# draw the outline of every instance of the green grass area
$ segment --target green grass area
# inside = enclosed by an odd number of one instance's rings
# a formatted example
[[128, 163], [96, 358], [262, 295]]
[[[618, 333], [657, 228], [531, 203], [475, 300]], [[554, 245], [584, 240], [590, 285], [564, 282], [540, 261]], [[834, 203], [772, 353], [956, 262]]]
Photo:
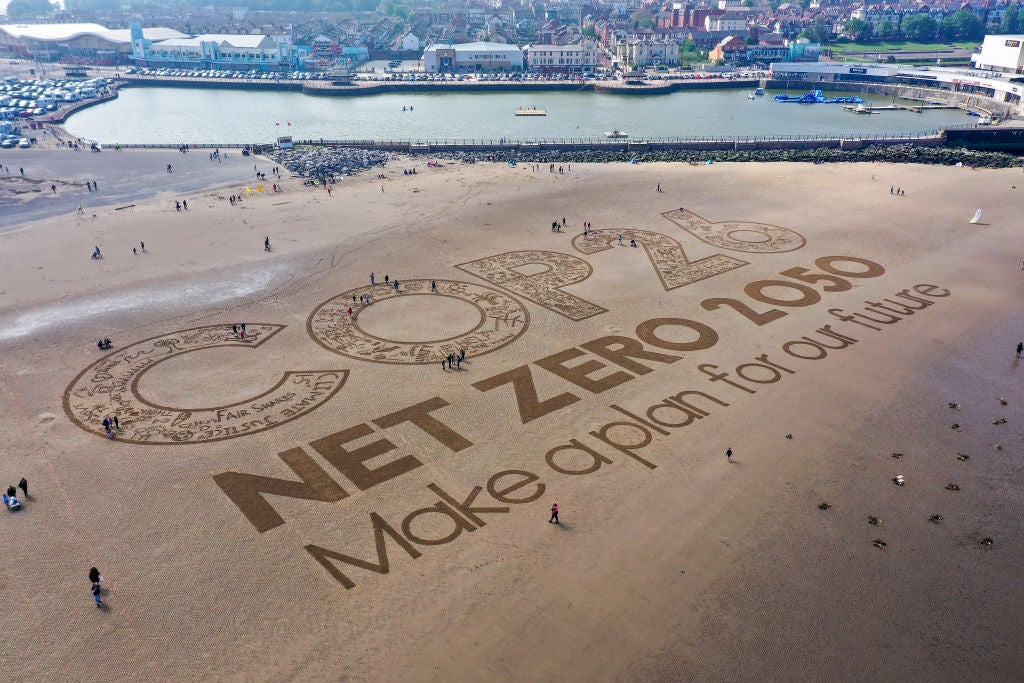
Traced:
[[955, 49], [975, 50], [980, 43], [973, 41], [964, 41], [949, 43], [918, 43], [906, 41], [895, 41], [891, 42], [877, 42], [860, 44], [849, 42], [835, 43], [827, 46], [836, 55], [846, 54], [850, 55], [855, 54], [898, 51], [914, 52], [919, 51], [941, 51]]

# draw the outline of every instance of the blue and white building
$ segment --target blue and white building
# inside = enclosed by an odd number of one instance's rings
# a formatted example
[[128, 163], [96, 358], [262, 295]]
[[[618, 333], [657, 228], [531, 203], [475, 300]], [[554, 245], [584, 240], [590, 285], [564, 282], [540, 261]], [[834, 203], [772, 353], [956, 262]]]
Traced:
[[141, 66], [156, 67], [258, 71], [290, 71], [296, 69], [302, 56], [292, 43], [289, 36], [276, 36], [261, 34], [236, 35], [232, 34], [207, 34], [160, 40], [150, 40], [145, 37], [138, 22], [132, 24], [132, 61]]

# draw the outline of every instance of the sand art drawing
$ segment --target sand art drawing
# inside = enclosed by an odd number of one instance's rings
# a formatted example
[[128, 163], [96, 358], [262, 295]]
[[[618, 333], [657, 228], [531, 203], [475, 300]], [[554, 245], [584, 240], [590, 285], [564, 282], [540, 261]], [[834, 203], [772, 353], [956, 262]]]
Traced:
[[289, 371], [270, 389], [254, 397], [228, 405], [208, 407], [176, 407], [161, 405], [146, 399], [139, 391], [139, 382], [145, 373], [164, 361], [195, 351], [227, 346], [253, 350], [282, 330], [285, 326], [269, 324], [249, 324], [244, 337], [238, 336], [226, 325], [208, 326], [178, 331], [144, 340], [115, 351], [90, 365], [71, 382], [64, 395], [64, 409], [69, 418], [83, 430], [105, 437], [102, 420], [113, 415], [118, 417], [121, 431], [114, 433], [117, 440], [136, 444], [157, 445], [209, 442], [240, 437], [267, 430], [308, 413], [325, 403], [339, 391], [348, 377], [348, 370]]
[[593, 273], [592, 265], [578, 257], [557, 252], [538, 250], [526, 250], [499, 254], [457, 265], [459, 269], [483, 279], [494, 285], [508, 290], [570, 319], [578, 321], [606, 312], [607, 309], [563, 291], [563, 287], [583, 281]]
[[[344, 292], [319, 305], [307, 319], [307, 330], [311, 338], [329, 351], [360, 360], [380, 363], [403, 364], [435, 364], [464, 349], [468, 356], [475, 357], [497, 350], [513, 342], [525, 332], [529, 323], [529, 313], [519, 301], [500, 291], [486, 286], [458, 281], [417, 279], [401, 281], [399, 289], [384, 285], [369, 285]], [[431, 340], [394, 340], [372, 335], [360, 326], [360, 312], [394, 298], [422, 297], [423, 306], [431, 305], [429, 297], [454, 298], [474, 307], [480, 315], [471, 329], [451, 337]], [[370, 297], [370, 304], [360, 303], [365, 295]], [[409, 336], [415, 336], [415, 330], [409, 329]], [[436, 286], [436, 291], [431, 290], [432, 281]]]

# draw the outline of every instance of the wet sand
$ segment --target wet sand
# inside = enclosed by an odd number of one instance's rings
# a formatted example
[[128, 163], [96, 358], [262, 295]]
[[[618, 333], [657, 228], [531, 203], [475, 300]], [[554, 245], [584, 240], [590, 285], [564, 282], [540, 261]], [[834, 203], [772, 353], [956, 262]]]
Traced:
[[[566, 175], [486, 164], [444, 166], [403, 177], [403, 161], [388, 165], [389, 179], [347, 178], [331, 196], [286, 180], [284, 193], [245, 194], [246, 168], [213, 190], [189, 190], [189, 212], [174, 211], [175, 188], [120, 211], [98, 204], [83, 216], [63, 214], [0, 232], [0, 333], [6, 481], [28, 478], [31, 496], [18, 514], [6, 514], [1, 660], [27, 680], [551, 680], [1016, 680], [1024, 664], [1018, 614], [1022, 490], [1018, 319], [1024, 309], [1018, 241], [1021, 172], [887, 165], [574, 165]], [[93, 605], [85, 572], [95, 564], [107, 578], [104, 610]], [[442, 370], [439, 360], [452, 344], [471, 347], [461, 370]], [[123, 433], [108, 441], [98, 422], [118, 400]], [[233, 472], [298, 483], [259, 483], [284, 495], [249, 495], [253, 481]], [[400, 294], [368, 282], [369, 272], [401, 280]], [[146, 152], [121, 152], [130, 169], [152, 165]], [[348, 318], [349, 292], [372, 297]], [[553, 502], [561, 506], [560, 525], [547, 523]], [[94, 346], [104, 334], [115, 343], [110, 353]], [[230, 331], [247, 320], [245, 341]], [[584, 220], [600, 232], [583, 238]], [[982, 224], [966, 223], [981, 206]]]

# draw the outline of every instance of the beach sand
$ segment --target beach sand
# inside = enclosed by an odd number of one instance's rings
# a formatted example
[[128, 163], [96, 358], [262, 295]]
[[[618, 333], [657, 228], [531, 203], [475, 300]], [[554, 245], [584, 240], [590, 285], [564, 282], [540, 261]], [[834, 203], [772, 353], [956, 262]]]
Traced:
[[[0, 663], [26, 680], [869, 680], [1019, 680], [1024, 664], [1020, 617], [1022, 390], [1014, 348], [1021, 338], [1020, 171], [876, 164], [572, 165], [571, 172], [397, 160], [383, 172], [345, 179], [331, 196], [286, 177], [284, 193], [245, 193], [249, 167], [188, 192], [189, 211], [174, 211], [185, 186], [149, 196], [141, 181], [130, 210], [102, 204], [0, 232], [0, 331], [5, 483], [27, 477], [31, 494], [20, 513], [4, 514]], [[841, 319], [884, 299], [918, 308], [887, 323]], [[261, 498], [235, 472], [295, 482]], [[117, 395], [123, 431], [109, 441], [98, 424]], [[85, 575], [92, 565], [105, 575], [104, 610], [94, 607]], [[445, 344], [471, 347], [460, 371], [441, 369]], [[400, 279], [402, 293], [369, 284], [369, 273]], [[353, 289], [373, 302], [354, 306], [360, 337], [346, 314]], [[144, 152], [120, 152], [121, 159], [159, 169]], [[628, 247], [631, 234], [657, 248]], [[246, 342], [229, 329], [246, 320]], [[584, 220], [602, 233], [582, 238]], [[547, 523], [556, 501], [561, 524]]]

